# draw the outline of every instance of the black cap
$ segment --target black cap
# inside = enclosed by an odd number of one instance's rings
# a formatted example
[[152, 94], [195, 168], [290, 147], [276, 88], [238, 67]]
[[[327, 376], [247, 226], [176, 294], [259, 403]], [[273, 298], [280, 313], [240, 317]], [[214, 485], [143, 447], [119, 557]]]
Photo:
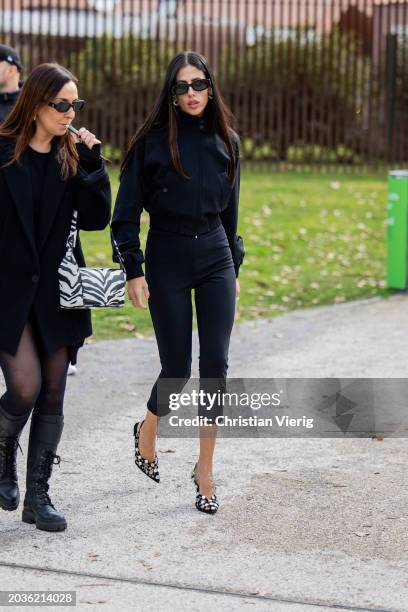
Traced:
[[16, 66], [20, 72], [22, 70], [22, 66], [20, 58], [16, 50], [6, 45], [0, 44], [0, 61], [6, 61], [11, 64]]

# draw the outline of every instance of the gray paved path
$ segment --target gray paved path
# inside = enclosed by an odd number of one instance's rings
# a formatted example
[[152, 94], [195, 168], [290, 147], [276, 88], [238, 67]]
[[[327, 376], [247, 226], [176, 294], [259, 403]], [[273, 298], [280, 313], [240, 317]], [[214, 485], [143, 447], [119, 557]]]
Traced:
[[[162, 481], [159, 486], [145, 478], [133, 465], [132, 425], [144, 412], [145, 401], [159, 366], [154, 339], [91, 343], [80, 352], [79, 373], [69, 379], [66, 404], [66, 427], [60, 449], [62, 464], [55, 471], [52, 490], [55, 503], [66, 513], [70, 529], [56, 536], [42, 532], [20, 522], [20, 511], [0, 514], [0, 584], [2, 589], [74, 589], [79, 603], [85, 610], [227, 610], [272, 610], [278, 612], [304, 612], [316, 610], [367, 610], [408, 611], [408, 499], [407, 482], [408, 446], [405, 439], [308, 439], [220, 439], [217, 446], [215, 475], [222, 507], [214, 518], [199, 514], [193, 506], [194, 494], [189, 475], [197, 455], [196, 439], [160, 439], [158, 446]], [[273, 320], [236, 325], [231, 343], [230, 377], [270, 377], [408, 377], [408, 296], [402, 295], [386, 300], [371, 300], [289, 313]], [[24, 462], [19, 455], [20, 481], [24, 478]], [[24, 431], [22, 446], [25, 452], [28, 433]]]

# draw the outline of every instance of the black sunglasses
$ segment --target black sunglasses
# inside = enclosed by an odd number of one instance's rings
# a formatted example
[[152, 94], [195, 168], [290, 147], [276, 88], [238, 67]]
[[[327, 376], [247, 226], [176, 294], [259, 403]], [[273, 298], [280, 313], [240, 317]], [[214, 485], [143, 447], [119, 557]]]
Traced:
[[175, 95], [183, 95], [187, 93], [190, 86], [196, 91], [202, 91], [210, 87], [211, 83], [210, 79], [206, 78], [198, 78], [189, 83], [181, 81], [175, 84], [172, 88], [172, 93]]
[[66, 112], [72, 107], [75, 112], [82, 110], [85, 104], [85, 100], [81, 100], [77, 99], [71, 103], [68, 101], [61, 101], [57, 103], [49, 102], [48, 105], [56, 110], [57, 112], [64, 113]]

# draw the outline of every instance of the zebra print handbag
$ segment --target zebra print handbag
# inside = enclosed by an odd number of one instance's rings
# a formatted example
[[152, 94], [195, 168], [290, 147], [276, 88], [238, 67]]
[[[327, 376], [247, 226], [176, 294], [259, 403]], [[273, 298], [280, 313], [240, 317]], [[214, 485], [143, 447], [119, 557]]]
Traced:
[[111, 232], [113, 244], [120, 262], [120, 269], [79, 267], [74, 254], [74, 249], [77, 239], [77, 211], [74, 210], [69, 236], [67, 242], [65, 255], [60, 264], [58, 272], [59, 278], [60, 305], [61, 309], [82, 309], [124, 306], [126, 278], [123, 261], [116, 242]]

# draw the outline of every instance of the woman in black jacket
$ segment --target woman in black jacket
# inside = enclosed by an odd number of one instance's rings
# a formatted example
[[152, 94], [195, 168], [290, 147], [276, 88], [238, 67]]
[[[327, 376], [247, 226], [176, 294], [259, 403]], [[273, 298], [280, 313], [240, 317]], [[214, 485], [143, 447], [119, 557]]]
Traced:
[[[66, 529], [66, 518], [54, 508], [47, 492], [53, 463], [60, 462], [56, 452], [63, 428], [63, 403], [68, 365], [75, 362], [78, 349], [92, 332], [90, 314], [88, 310], [61, 310], [59, 302], [58, 267], [64, 256], [74, 209], [78, 210], [78, 227], [87, 230], [103, 229], [109, 223], [111, 199], [109, 178], [100, 155], [100, 142], [86, 129], [80, 128], [80, 140], [66, 129], [84, 103], [78, 99], [77, 81], [71, 73], [57, 64], [43, 64], [36, 67], [25, 82], [15, 107], [0, 129], [0, 258], [3, 263], [0, 281], [0, 364], [6, 383], [6, 392], [0, 399], [0, 507], [6, 510], [15, 510], [20, 502], [16, 470], [16, 455], [20, 434], [32, 411], [27, 467], [27, 487], [22, 518], [24, 522], [36, 524], [37, 528], [52, 531]], [[79, 240], [74, 250], [79, 265], [85, 265]]]
[[[235, 298], [239, 294], [238, 271], [244, 254], [242, 240], [237, 234], [239, 183], [239, 140], [231, 126], [232, 115], [225, 105], [206, 59], [196, 52], [179, 53], [169, 64], [163, 88], [151, 113], [133, 137], [121, 168], [121, 181], [112, 222], [113, 233], [123, 256], [127, 275], [129, 296], [134, 306], [144, 308], [142, 294], [147, 298], [157, 340], [162, 368], [148, 401], [145, 420], [134, 426], [137, 465], [156, 482], [160, 480], [155, 444], [159, 417], [169, 413], [169, 393], [181, 391], [191, 372], [192, 315], [191, 290], [195, 289], [195, 300], [200, 346], [200, 387], [207, 392], [225, 389], [229, 342], [235, 314]], [[216, 438], [216, 417], [220, 411], [220, 405], [208, 412], [208, 406], [199, 405], [200, 424], [200, 455], [192, 475], [197, 489], [196, 508], [213, 514], [219, 508], [212, 476], [213, 456]], [[150, 226], [146, 247], [146, 278], [141, 267], [144, 260], [139, 241], [140, 219], [143, 207], [150, 213]], [[162, 393], [165, 382], [164, 400]]]

